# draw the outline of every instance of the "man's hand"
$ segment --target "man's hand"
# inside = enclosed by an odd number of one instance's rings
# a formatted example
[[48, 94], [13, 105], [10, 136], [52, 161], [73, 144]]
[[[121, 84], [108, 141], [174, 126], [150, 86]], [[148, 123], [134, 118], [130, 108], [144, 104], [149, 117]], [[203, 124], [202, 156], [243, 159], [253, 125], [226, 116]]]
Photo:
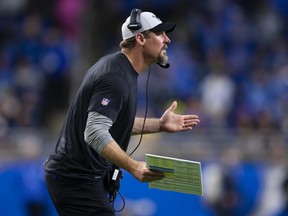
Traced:
[[164, 178], [165, 176], [163, 172], [149, 170], [147, 167], [147, 166], [146, 162], [137, 162], [137, 164], [135, 168], [131, 173], [135, 178], [141, 182], [149, 182], [157, 180], [160, 180]]
[[101, 153], [103, 157], [104, 157], [111, 162], [119, 167], [124, 169], [130, 173], [138, 180], [142, 182], [151, 182], [151, 181], [163, 179], [165, 176], [163, 172], [156, 171], [152, 171], [147, 168], [147, 163], [145, 162], [141, 162], [137, 161], [130, 157], [127, 153], [123, 151], [115, 141], [111, 142], [105, 146]]
[[172, 133], [176, 132], [192, 130], [192, 127], [197, 125], [199, 122], [200, 121], [197, 115], [185, 115], [175, 114], [174, 111], [177, 107], [177, 103], [175, 100], [170, 107], [166, 110], [160, 119], [160, 131], [162, 131]]

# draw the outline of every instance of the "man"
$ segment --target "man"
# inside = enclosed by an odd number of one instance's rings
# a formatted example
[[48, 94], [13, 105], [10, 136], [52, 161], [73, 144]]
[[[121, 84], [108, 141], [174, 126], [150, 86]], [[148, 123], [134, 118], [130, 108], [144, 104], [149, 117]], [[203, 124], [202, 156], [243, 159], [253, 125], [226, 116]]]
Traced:
[[[148, 169], [145, 162], [136, 161], [126, 153], [131, 134], [141, 134], [144, 119], [136, 117], [137, 95], [137, 78], [139, 74], [149, 68], [151, 64], [158, 63], [167, 67], [167, 58], [166, 48], [170, 41], [166, 33], [175, 29], [175, 23], [162, 23], [160, 19], [150, 12], [142, 12], [135, 8], [122, 27], [122, 34], [123, 40], [120, 44], [121, 52], [114, 53], [103, 57], [88, 70], [78, 91], [72, 103], [55, 149], [45, 163], [46, 181], [51, 197], [59, 215], [63, 216], [100, 215], [115, 215], [107, 196], [105, 176], [113, 164], [127, 171], [141, 182], [148, 182], [164, 178], [163, 173]], [[188, 131], [200, 121], [196, 115], [181, 115], [173, 113], [178, 104], [173, 101], [171, 107], [167, 109], [160, 119], [147, 118], [145, 122], [143, 133]]]

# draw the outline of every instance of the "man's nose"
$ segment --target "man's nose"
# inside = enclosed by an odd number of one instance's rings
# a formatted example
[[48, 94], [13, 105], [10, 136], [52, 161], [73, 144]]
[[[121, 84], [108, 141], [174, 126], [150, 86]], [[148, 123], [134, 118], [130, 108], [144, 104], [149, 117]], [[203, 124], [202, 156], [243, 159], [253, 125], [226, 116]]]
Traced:
[[165, 43], [170, 44], [171, 42], [170, 38], [166, 35], [166, 32], [165, 35]]

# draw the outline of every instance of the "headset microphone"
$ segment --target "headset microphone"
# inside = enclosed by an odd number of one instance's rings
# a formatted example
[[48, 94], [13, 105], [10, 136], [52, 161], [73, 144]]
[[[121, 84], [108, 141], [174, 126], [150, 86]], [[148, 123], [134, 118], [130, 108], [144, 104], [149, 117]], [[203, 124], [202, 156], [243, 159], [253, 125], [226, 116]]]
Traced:
[[162, 64], [158, 62], [157, 64], [161, 67], [163, 68], [167, 68], [166, 69], [170, 67], [170, 63], [168, 63]]

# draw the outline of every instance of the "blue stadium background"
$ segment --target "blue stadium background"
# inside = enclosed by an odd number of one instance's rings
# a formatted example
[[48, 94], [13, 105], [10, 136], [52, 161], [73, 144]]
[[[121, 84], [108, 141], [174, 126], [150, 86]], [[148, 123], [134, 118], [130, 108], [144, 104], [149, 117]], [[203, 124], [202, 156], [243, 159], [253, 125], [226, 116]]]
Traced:
[[[121, 38], [121, 26], [133, 8], [140, 8], [144, 11], [152, 11], [164, 21], [177, 21], [177, 28], [169, 36], [172, 41], [168, 50], [171, 67], [167, 70], [152, 65], [149, 86], [149, 106], [148, 117], [159, 116], [174, 99], [178, 101], [177, 112], [198, 114], [202, 122], [189, 133], [171, 134], [157, 134], [145, 136], [140, 147], [132, 156], [142, 161], [146, 152], [199, 161], [202, 163], [204, 188], [205, 195], [202, 197], [148, 188], [147, 184], [139, 183], [126, 172], [122, 182], [121, 193], [125, 200], [125, 209], [118, 215], [152, 216], [186, 215], [213, 216], [274, 216], [287, 215], [288, 201], [287, 188], [282, 187], [288, 176], [287, 162], [288, 124], [288, 0], [156, 0], [137, 0], [131, 1], [119, 0], [5, 0], [0, 2], [0, 183], [0, 215], [23, 216], [52, 216], [56, 214], [45, 187], [42, 165], [55, 143], [69, 104], [87, 69], [102, 56], [108, 53], [118, 51]], [[146, 74], [139, 76], [138, 114], [143, 115], [146, 102]], [[136, 146], [140, 137], [132, 137], [130, 151]], [[115, 208], [121, 208], [122, 202], [119, 196]]]

